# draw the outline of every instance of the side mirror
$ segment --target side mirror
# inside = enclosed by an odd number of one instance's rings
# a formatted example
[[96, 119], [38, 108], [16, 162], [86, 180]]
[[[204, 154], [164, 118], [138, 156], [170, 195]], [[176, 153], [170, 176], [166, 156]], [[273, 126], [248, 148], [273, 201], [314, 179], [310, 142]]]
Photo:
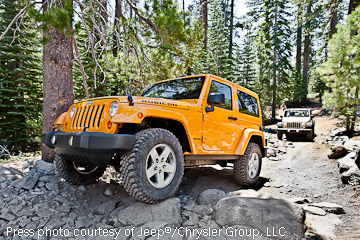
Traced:
[[212, 106], [210, 107], [206, 107], [205, 110], [206, 112], [210, 112], [214, 111], [214, 106], [221, 106], [225, 104], [225, 94], [221, 93], [211, 93], [208, 98], [208, 104]]
[[314, 118], [314, 116], [315, 115], [311, 114], [311, 118]]

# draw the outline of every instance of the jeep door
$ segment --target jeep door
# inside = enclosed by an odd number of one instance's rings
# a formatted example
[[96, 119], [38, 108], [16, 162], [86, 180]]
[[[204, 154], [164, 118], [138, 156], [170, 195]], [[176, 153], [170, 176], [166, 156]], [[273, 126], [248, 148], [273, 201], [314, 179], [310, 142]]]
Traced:
[[259, 129], [260, 123], [261, 123], [260, 116], [260, 111], [258, 99], [245, 92], [240, 89], [236, 89], [236, 95], [237, 102], [236, 115], [237, 119], [236, 123], [238, 128], [238, 134], [241, 135], [244, 130], [244, 129], [248, 128]]
[[224, 152], [232, 149], [237, 133], [237, 127], [234, 118], [234, 105], [235, 98], [233, 94], [233, 88], [231, 85], [224, 82], [211, 79], [211, 83], [210, 88], [207, 95], [208, 96], [212, 93], [223, 93], [225, 96], [225, 104], [222, 106], [215, 106], [213, 111], [207, 112], [204, 109], [203, 113], [202, 136], [202, 148], [207, 151], [220, 151]]

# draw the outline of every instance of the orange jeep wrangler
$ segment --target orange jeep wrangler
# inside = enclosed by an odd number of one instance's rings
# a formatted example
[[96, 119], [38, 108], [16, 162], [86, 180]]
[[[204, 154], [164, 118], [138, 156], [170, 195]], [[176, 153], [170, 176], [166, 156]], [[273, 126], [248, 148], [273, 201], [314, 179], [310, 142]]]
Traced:
[[184, 167], [213, 164], [224, 166], [228, 163], [233, 163], [235, 180], [240, 184], [247, 187], [253, 186], [259, 178], [262, 160], [266, 153], [266, 146], [262, 126], [262, 120], [258, 96], [251, 91], [214, 75], [196, 75], [162, 81], [148, 85], [139, 97], [123, 96], [101, 97], [78, 102], [71, 106], [68, 111], [60, 115], [55, 122], [52, 131], [43, 133], [42, 142], [56, 151], [55, 163], [60, 175], [71, 184], [90, 184], [102, 176], [107, 166], [114, 166], [121, 174], [122, 181], [127, 192], [135, 198], [143, 202], [155, 203], [170, 197], [176, 192], [182, 180]]

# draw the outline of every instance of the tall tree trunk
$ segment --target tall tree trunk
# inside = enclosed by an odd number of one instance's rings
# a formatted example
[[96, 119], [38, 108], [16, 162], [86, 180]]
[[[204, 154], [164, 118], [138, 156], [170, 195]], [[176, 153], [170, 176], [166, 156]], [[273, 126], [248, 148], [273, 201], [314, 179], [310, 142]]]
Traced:
[[101, 3], [100, 10], [101, 15], [104, 19], [104, 23], [106, 24], [108, 23], [108, 19], [109, 15], [108, 17], [107, 6], [107, 1], [109, 0], [100, 0], [100, 5]]
[[354, 98], [355, 98], [353, 114], [353, 118], [351, 123], [350, 132], [351, 136], [353, 134], [355, 130], [356, 118], [357, 118], [356, 113], [358, 107], [359, 97], [359, 86], [356, 86], [355, 90], [355, 94]]
[[[338, 20], [337, 15], [339, 0], [334, 0], [331, 2], [330, 15], [330, 26], [329, 39], [333, 38], [332, 37], [336, 32], [336, 27]], [[329, 85], [328, 90], [328, 92], [331, 93], [332, 91], [331, 87]], [[327, 52], [326, 50], [325, 57], [325, 61], [327, 58]], [[324, 43], [327, 45], [328, 43], [329, 42]]]
[[113, 47], [112, 49], [114, 57], [117, 57], [119, 50], [119, 30], [119, 18], [121, 17], [122, 7], [122, 0], [115, 0], [115, 16], [114, 23], [113, 40]]
[[[272, 120], [275, 120], [276, 112], [276, 102], [277, 84], [277, 46], [274, 46], [273, 53], [273, 74], [272, 93]], [[277, 13], [278, 8], [276, 4], [274, 23], [274, 34], [277, 34], [278, 22], [278, 11]]]
[[331, 5], [330, 14], [330, 26], [329, 39], [333, 38], [332, 37], [336, 32], [336, 27], [338, 20], [337, 16], [338, 6], [339, 3], [338, 0], [334, 0]]
[[229, 59], [233, 58], [232, 57], [233, 45], [233, 36], [234, 20], [234, 0], [231, 0], [230, 9], [231, 9], [230, 14], [230, 27], [229, 31], [230, 29], [229, 36]]
[[201, 17], [203, 22], [204, 36], [204, 45], [203, 49], [206, 51], [207, 50], [208, 34], [207, 35], [208, 29], [208, 1], [206, 0], [201, 0], [200, 5], [201, 3]]
[[[297, 22], [297, 26], [296, 45], [297, 43], [296, 52], [296, 67], [295, 80], [297, 84], [297, 87], [300, 87], [301, 68], [301, 64], [302, 46], [302, 5], [300, 2], [298, 5]], [[298, 93], [300, 89], [297, 89], [297, 91], [295, 94], [296, 100], [299, 100], [299, 96]]]
[[183, 15], [183, 21], [185, 24], [185, 0], [182, 1]]
[[310, 46], [310, 34], [311, 20], [311, 16], [312, 0], [310, 0], [307, 6], [306, 18], [305, 31], [304, 47], [303, 60], [303, 81], [305, 89], [305, 90], [301, 99], [302, 102], [305, 102], [307, 100], [308, 86], [309, 78], [308, 74], [309, 70], [309, 66]]
[[[43, 47], [43, 93], [42, 130], [43, 132], [51, 130], [53, 124], [56, 119], [61, 113], [66, 112], [73, 103], [74, 99], [73, 82], [72, 62], [74, 58], [73, 53], [72, 37], [67, 35], [64, 31], [57, 30], [53, 27], [50, 27], [49, 30], [44, 32], [44, 36], [48, 38], [49, 42]], [[54, 150], [43, 144], [42, 147], [42, 159], [45, 161], [52, 161], [55, 154]], [[47, 2], [49, 1], [43, 0], [44, 4], [44, 12], [48, 11]], [[73, 29], [67, 29], [66, 32], [71, 32]], [[72, 0], [63, 0], [63, 2], [67, 1], [72, 2]]]
[[360, 5], [360, 0], [350, 0], [348, 11], [349, 16], [355, 8]]

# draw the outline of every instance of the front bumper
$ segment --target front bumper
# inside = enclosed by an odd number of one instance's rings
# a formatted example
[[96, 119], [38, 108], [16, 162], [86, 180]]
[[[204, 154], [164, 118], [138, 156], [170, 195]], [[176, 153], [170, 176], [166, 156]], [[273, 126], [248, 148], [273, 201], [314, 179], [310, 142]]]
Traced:
[[67, 132], [50, 131], [42, 134], [42, 142], [51, 148], [55, 148], [56, 153], [65, 159], [71, 161], [73, 161], [85, 164], [100, 165], [107, 165], [113, 157], [115, 153], [124, 153], [132, 149], [132, 147], [135, 141], [135, 135], [125, 134], [110, 134], [94, 132], [79, 132], [75, 133]]
[[312, 131], [312, 129], [304, 128], [278, 128], [277, 131], [283, 133], [300, 134], [304, 134]]

